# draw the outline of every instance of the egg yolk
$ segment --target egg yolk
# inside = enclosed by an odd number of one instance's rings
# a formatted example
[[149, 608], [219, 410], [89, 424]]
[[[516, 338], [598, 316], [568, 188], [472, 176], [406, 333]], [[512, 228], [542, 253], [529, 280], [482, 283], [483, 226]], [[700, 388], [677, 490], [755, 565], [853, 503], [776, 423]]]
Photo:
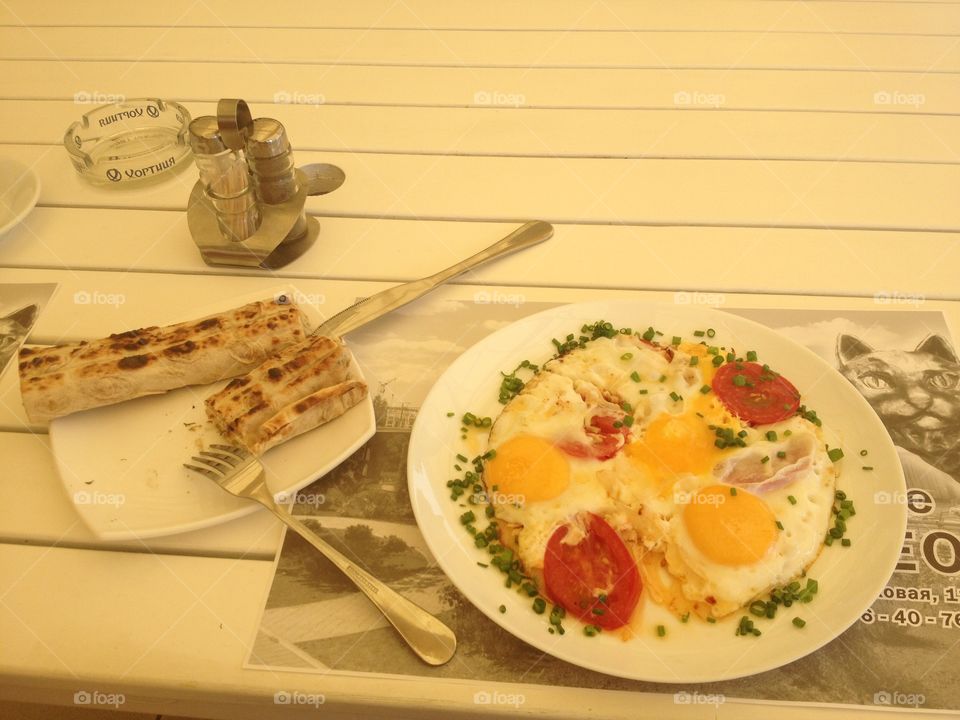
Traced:
[[683, 521], [694, 545], [709, 559], [721, 565], [738, 566], [755, 563], [765, 555], [777, 537], [776, 519], [767, 504], [755, 495], [743, 489], [738, 490], [726, 485], [714, 485], [702, 489], [695, 494], [683, 513]]
[[651, 475], [662, 484], [673, 482], [680, 473], [701, 474], [711, 469], [718, 459], [719, 452], [715, 445], [716, 436], [703, 419], [691, 414], [675, 416], [664, 413], [655, 418], [647, 427], [642, 438], [626, 447], [625, 453], [635, 461], [643, 464]]
[[495, 457], [488, 461], [485, 466], [486, 485], [500, 495], [510, 495], [517, 496], [514, 502], [525, 503], [547, 500], [557, 497], [566, 489], [570, 481], [569, 463], [565, 454], [546, 440], [531, 435], [519, 435], [508, 440], [496, 449]]

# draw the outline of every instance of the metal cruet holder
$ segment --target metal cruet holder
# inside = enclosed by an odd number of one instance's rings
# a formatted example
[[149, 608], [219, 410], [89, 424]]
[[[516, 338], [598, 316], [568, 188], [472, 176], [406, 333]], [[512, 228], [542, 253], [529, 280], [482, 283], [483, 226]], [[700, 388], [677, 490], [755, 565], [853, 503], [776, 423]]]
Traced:
[[220, 99], [216, 118], [209, 116], [197, 118], [190, 124], [190, 139], [200, 176], [191, 193], [187, 209], [189, 230], [206, 264], [272, 268], [282, 267], [299, 257], [314, 244], [319, 234], [319, 222], [304, 212], [307, 195], [325, 194], [343, 182], [343, 173], [332, 166], [312, 165], [296, 169], [285, 129], [278, 121], [268, 118], [253, 119], [246, 103], [239, 99]]

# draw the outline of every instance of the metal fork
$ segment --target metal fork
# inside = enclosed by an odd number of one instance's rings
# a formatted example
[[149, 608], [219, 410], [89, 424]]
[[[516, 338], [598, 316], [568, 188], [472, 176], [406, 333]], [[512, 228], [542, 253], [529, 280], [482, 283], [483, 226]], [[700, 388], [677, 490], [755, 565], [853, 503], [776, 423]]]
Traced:
[[222, 488], [235, 496], [255, 500], [265, 507], [317, 549], [345, 574], [378, 608], [420, 658], [432, 665], [442, 665], [451, 659], [456, 648], [456, 637], [449, 628], [421, 607], [400, 595], [362, 569], [322, 539], [303, 523], [279, 508], [265, 483], [265, 472], [261, 463], [244, 449], [227, 445], [211, 444], [209, 449], [192, 458], [194, 464], [184, 463], [185, 467], [211, 478]]

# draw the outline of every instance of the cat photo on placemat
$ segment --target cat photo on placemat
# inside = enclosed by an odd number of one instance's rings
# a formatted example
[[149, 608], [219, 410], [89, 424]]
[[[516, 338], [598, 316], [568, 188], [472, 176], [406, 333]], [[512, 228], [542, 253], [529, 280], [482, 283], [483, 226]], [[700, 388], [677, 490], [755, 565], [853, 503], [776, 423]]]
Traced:
[[837, 337], [837, 357], [840, 370], [868, 401], [884, 423], [897, 448], [911, 487], [923, 487], [939, 500], [951, 503], [960, 503], [960, 361], [948, 341], [938, 334], [930, 334], [913, 349], [875, 349], [853, 335], [843, 333]]

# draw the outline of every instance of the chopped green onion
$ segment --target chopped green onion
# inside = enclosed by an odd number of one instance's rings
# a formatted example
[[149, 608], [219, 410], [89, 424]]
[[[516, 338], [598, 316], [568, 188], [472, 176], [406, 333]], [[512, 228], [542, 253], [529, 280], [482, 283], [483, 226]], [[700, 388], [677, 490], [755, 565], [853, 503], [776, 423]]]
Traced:
[[690, 357], [689, 366], [694, 367], [692, 366], [697, 366], [699, 363], [699, 356], [694, 355]]
[[771, 430], [766, 432], [765, 436], [768, 441], [775, 441], [778, 439], [778, 435], [776, 431]]
[[874, 469], [873, 466], [862, 466], [862, 469], [865, 471], [871, 471]]
[[806, 623], [803, 619], [799, 617], [795, 617], [792, 621], [793, 625], [798, 628], [803, 628]]
[[705, 332], [701, 330], [697, 330], [693, 333], [695, 337], [703, 337], [705, 334]]
[[701, 393], [704, 394], [711, 392], [711, 386], [707, 385], [703, 385], [700, 390]]
[[776, 456], [780, 459], [782, 459], [786, 458], [786, 454], [787, 455], [785, 451], [778, 451]]
[[707, 337], [713, 338], [716, 334], [714, 329], [712, 328], [708, 328], [706, 332]]
[[864, 457], [867, 456], [868, 452], [866, 449], [862, 449], [859, 454]]
[[731, 496], [736, 496], [737, 494], [737, 488], [733, 487], [731, 487], [729, 492]]
[[797, 504], [797, 500], [794, 495], [789, 495], [788, 498], [788, 502], [789, 500], [790, 504], [795, 505]]
[[546, 606], [546, 601], [541, 597], [537, 597], [533, 602], [533, 610], [538, 614], [543, 614], [545, 610]]
[[666, 629], [664, 625], [658, 625], [656, 630], [659, 637], [665, 637], [666, 633]]
[[592, 625], [586, 625], [584, 628], [584, 634], [589, 637], [596, 636], [600, 632], [600, 628], [596, 626]]
[[750, 350], [746, 354], [746, 360], [750, 362], [757, 362], [757, 355], [756, 351]]
[[670, 398], [675, 402], [677, 402], [681, 400], [681, 396], [674, 391], [673, 390], [670, 394]]
[[844, 457], [843, 449], [837, 448], [833, 448], [828, 451], [828, 456], [831, 461], [835, 463]]
[[769, 456], [763, 456], [765, 457], [761, 458], [761, 463], [764, 464], [768, 462], [769, 462], [770, 458]]
[[714, 366], [718, 367], [723, 364], [724, 361], [722, 357], [718, 355], [714, 357], [712, 362]]
[[777, 526], [779, 530], [783, 530], [785, 528], [779, 520], [777, 521], [776, 522], [776, 526]]
[[852, 540], [849, 538], [843, 538], [841, 541], [841, 545], [845, 547], [850, 547], [852, 544]]
[[633, 355], [633, 354], [629, 352], [625, 352], [621, 357], [621, 360], [628, 360], [632, 359]]
[[682, 338], [679, 336], [674, 336], [673, 335], [671, 344], [675, 346], [679, 345], [682, 341]]
[[637, 371], [633, 371], [630, 376], [633, 381], [636, 382], [640, 382], [641, 379], [639, 374]]
[[745, 375], [739, 374], [735, 374], [732, 380], [733, 384], [738, 387], [744, 387], [748, 385], [748, 381]]
[[504, 605], [500, 605], [499, 607], [499, 611], [501, 614], [506, 613], [506, 606]]

